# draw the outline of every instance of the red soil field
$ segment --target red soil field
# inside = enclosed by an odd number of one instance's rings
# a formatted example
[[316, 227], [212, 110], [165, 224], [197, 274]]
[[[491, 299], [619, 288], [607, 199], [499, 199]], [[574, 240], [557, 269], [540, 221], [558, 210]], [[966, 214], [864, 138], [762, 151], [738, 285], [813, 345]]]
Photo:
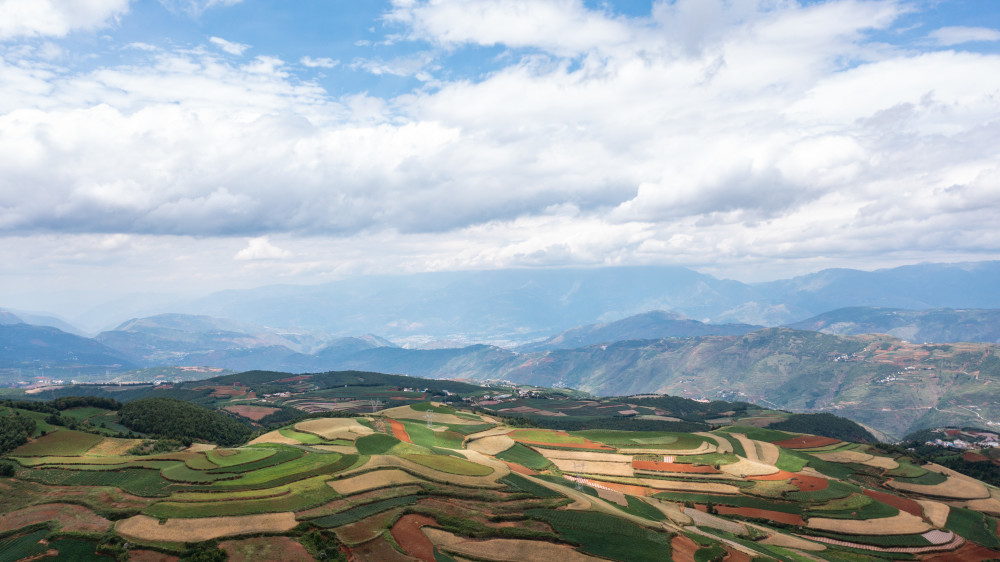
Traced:
[[[738, 507], [719, 505], [715, 506], [719, 514], [726, 515], [738, 515], [769, 520], [792, 525], [805, 526], [805, 521], [797, 514], [787, 513], [754, 508]], [[700, 511], [707, 512], [707, 507], [702, 504], [696, 504], [696, 508]]]
[[792, 449], [800, 449], [822, 447], [835, 444], [840, 442], [840, 440], [826, 437], [804, 435], [781, 441], [773, 442], [774, 445], [785, 448]]
[[535, 475], [539, 473], [531, 469], [519, 464], [507, 461], [503, 461], [513, 472], [524, 475]]
[[788, 480], [801, 491], [816, 491], [825, 489], [829, 486], [829, 482], [823, 478], [810, 476], [779, 470], [777, 473], [768, 475], [747, 477], [748, 480], [760, 480], [767, 481]]
[[436, 525], [435, 520], [427, 516], [416, 514], [407, 514], [400, 518], [393, 526], [390, 531], [395, 540], [409, 555], [420, 559], [426, 562], [435, 562], [433, 543], [420, 531], [421, 526]]
[[913, 500], [890, 494], [871, 490], [864, 490], [864, 494], [871, 498], [901, 510], [918, 517], [923, 517], [923, 510], [921, 506]]
[[671, 541], [671, 553], [673, 562], [695, 562], [694, 554], [700, 547], [691, 539], [686, 536], [678, 534]]
[[736, 550], [728, 546], [724, 546], [724, 549], [728, 552], [724, 559], [723, 557], [723, 562], [752, 562], [753, 559], [747, 554], [744, 552]]
[[686, 473], [718, 474], [721, 472], [712, 466], [704, 465], [700, 465], [696, 466], [691, 464], [659, 462], [655, 461], [641, 461], [633, 460], [632, 465], [633, 469]]
[[971, 452], [967, 452], [962, 455], [962, 459], [968, 462], [986, 462], [991, 460], [982, 454]]
[[395, 437], [401, 441], [409, 443], [412, 443], [412, 441], [406, 430], [404, 425], [400, 422], [393, 419], [389, 419], [393, 435]]

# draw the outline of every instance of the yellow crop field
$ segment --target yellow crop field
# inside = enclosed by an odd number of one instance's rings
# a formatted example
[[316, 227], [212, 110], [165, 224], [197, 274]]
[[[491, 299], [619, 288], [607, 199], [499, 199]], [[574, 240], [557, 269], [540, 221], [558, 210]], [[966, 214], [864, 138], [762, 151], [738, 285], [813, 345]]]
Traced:
[[550, 562], [555, 559], [564, 562], [594, 562], [602, 560], [581, 553], [568, 545], [560, 545], [542, 541], [515, 539], [498, 539], [478, 540], [464, 538], [442, 530], [424, 526], [421, 530], [434, 545], [443, 550], [475, 559], [486, 559], [508, 562]]
[[140, 541], [167, 542], [199, 542], [226, 536], [273, 532], [277, 533], [289, 531], [297, 525], [293, 512], [238, 516], [212, 517], [195, 519], [168, 519], [163, 525], [155, 518], [142, 515], [137, 515], [117, 522], [114, 529], [122, 536]]

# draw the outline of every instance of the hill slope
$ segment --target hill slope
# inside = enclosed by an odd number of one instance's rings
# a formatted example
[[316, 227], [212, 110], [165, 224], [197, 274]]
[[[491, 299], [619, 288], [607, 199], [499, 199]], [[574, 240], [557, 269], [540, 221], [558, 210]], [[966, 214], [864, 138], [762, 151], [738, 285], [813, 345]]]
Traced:
[[873, 307], [850, 307], [824, 313], [809, 319], [789, 325], [790, 328], [815, 331], [832, 334], [853, 335], [860, 334], [883, 333], [909, 341], [926, 343], [971, 342], [981, 342], [1000, 343], [1000, 309], [945, 309], [913, 310]]

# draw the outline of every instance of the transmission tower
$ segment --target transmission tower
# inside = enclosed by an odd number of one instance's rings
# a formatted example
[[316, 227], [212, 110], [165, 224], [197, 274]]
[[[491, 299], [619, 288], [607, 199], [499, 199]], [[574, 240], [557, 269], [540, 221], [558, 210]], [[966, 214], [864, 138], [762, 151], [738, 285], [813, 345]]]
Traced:
[[383, 404], [380, 400], [376, 399], [369, 400], [369, 405], [373, 414], [380, 410]]
[[434, 413], [431, 411], [427, 411], [424, 415], [424, 417], [427, 423], [427, 427], [430, 428], [432, 427], [433, 417], [434, 419]]

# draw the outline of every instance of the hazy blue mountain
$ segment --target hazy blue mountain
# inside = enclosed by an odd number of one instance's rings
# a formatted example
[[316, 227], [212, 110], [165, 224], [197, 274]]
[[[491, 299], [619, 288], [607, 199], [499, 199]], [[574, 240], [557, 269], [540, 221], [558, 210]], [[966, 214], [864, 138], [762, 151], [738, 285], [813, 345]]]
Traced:
[[338, 338], [321, 332], [300, 330], [281, 330], [248, 323], [201, 315], [164, 314], [151, 317], [130, 320], [110, 331], [103, 332], [95, 337], [96, 340], [127, 355], [143, 365], [199, 365], [237, 369], [273, 369], [310, 370], [329, 362], [372, 347], [393, 346], [392, 342], [373, 336]]
[[711, 335], [742, 335], [764, 327], [745, 324], [709, 324], [687, 318], [679, 314], [666, 311], [652, 311], [613, 322], [576, 327], [542, 341], [530, 343], [518, 347], [517, 351], [524, 352], [578, 348], [600, 343], [611, 343], [621, 341], [658, 339], [668, 337], [678, 338]]
[[398, 342], [456, 339], [510, 346], [538, 340], [581, 325], [612, 322], [652, 310], [668, 309], [703, 322], [752, 324], [774, 326], [800, 321], [824, 312], [848, 306], [878, 306], [900, 308], [1000, 308], [1000, 261], [962, 264], [927, 264], [868, 272], [836, 268], [787, 280], [750, 284], [720, 279], [683, 268], [661, 266], [448, 272], [359, 278], [312, 286], [273, 286], [217, 293], [180, 307], [184, 310], [266, 325], [323, 331], [338, 335], [375, 332]]
[[0, 309], [0, 325], [6, 325], [23, 324], [24, 322], [21, 318], [11, 312], [4, 309]]
[[[64, 332], [56, 328], [19, 323], [0, 324], [0, 383], [29, 379], [36, 375], [64, 379], [69, 379], [75, 375], [127, 370], [137, 367], [127, 356], [96, 341]], [[10, 316], [3, 315], [9, 320]]]
[[788, 325], [792, 328], [844, 335], [875, 333], [888, 334], [911, 342], [983, 342], [1000, 343], [1000, 309], [949, 309], [910, 310], [875, 307], [850, 307], [827, 312], [806, 320]]

